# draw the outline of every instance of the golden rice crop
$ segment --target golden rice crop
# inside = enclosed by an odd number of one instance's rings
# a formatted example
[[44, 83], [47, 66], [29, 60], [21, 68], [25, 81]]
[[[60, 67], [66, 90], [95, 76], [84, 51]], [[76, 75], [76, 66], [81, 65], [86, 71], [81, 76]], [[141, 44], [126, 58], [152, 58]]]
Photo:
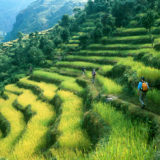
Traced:
[[0, 111], [3, 115], [9, 122], [11, 126], [11, 130], [7, 137], [5, 138], [0, 139], [0, 156], [6, 157], [9, 156], [15, 145], [18, 139], [25, 127], [25, 123], [23, 119], [23, 115], [18, 111], [12, 107], [12, 103], [13, 103], [17, 96], [14, 95], [10, 93], [8, 93], [9, 99], [5, 101], [6, 100], [0, 99]]
[[75, 93], [81, 93], [83, 90], [83, 88], [78, 85], [75, 81], [63, 81], [60, 86], [60, 88], [64, 89], [65, 90], [69, 90], [74, 92]]
[[137, 73], [139, 78], [142, 76], [144, 76], [146, 79], [151, 81], [152, 82], [156, 81], [156, 80], [160, 79], [160, 70], [156, 69], [152, 67], [148, 67], [143, 64], [144, 63], [133, 61], [133, 58], [130, 57], [128, 58], [121, 59], [119, 63], [122, 64], [129, 66], [131, 66], [133, 70], [135, 70]]
[[122, 92], [123, 87], [118, 84], [112, 80], [106, 77], [100, 76], [102, 75], [97, 75], [96, 78], [98, 82], [102, 87], [102, 89], [105, 93], [110, 94], [118, 94]]
[[155, 152], [154, 148], [152, 144], [148, 145], [148, 133], [149, 129], [148, 125], [137, 121], [136, 122], [132, 122], [131, 120], [125, 118], [123, 114], [119, 112], [118, 112], [109, 104], [98, 103], [94, 104], [94, 111], [98, 113], [111, 127], [111, 132], [109, 136], [109, 141], [107, 142], [101, 142], [101, 144], [98, 144], [95, 152], [90, 154], [89, 155], [88, 160], [92, 159], [95, 160], [110, 160], [114, 159], [125, 160], [131, 160], [140, 159], [138, 160], [147, 159], [152, 159], [153, 157], [153, 153]]
[[67, 91], [59, 91], [58, 94], [61, 98], [63, 102], [62, 107], [62, 112], [61, 119], [59, 124], [58, 129], [62, 134], [58, 139], [58, 141], [59, 145], [63, 148], [70, 148], [74, 149], [79, 148], [84, 149], [89, 147], [90, 146], [90, 142], [88, 138], [86, 133], [82, 130], [81, 125], [81, 120], [83, 116], [82, 99], [78, 97], [72, 93]]
[[[44, 147], [46, 144], [46, 137], [45, 137], [48, 130], [48, 125], [50, 121], [54, 118], [55, 114], [53, 110], [51, 105], [45, 103], [38, 100], [37, 101], [37, 97], [30, 91], [26, 90], [23, 94], [18, 100], [18, 102], [22, 105], [27, 106], [25, 105], [31, 104], [32, 108], [32, 110], [36, 112], [36, 113], [28, 123], [26, 129], [26, 130], [22, 137], [16, 145], [12, 154], [10, 154], [10, 159], [36, 159], [34, 156], [34, 154], [40, 152], [41, 147]], [[37, 158], [38, 156], [39, 155], [35, 155]]]
[[49, 83], [42, 82], [38, 82], [30, 80], [26, 79], [28, 78], [24, 78], [19, 81], [25, 84], [29, 84], [40, 87], [43, 91], [43, 95], [49, 100], [50, 100], [54, 97], [55, 93], [56, 89], [57, 91], [57, 86], [53, 84]]

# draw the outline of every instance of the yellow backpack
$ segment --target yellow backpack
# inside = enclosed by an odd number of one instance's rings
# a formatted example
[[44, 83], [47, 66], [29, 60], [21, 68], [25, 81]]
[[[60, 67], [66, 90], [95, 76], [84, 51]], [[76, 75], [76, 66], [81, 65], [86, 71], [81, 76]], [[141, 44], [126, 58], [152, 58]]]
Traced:
[[142, 85], [142, 90], [143, 92], [147, 92], [148, 90], [148, 86], [146, 82], [143, 82]]

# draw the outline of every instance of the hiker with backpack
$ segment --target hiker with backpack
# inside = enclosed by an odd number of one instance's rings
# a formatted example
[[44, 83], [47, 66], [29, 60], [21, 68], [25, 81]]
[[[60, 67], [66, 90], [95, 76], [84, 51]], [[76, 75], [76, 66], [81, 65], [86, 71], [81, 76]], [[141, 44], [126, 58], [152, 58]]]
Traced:
[[143, 77], [141, 77], [141, 80], [138, 85], [138, 90], [139, 100], [142, 106], [142, 108], [145, 108], [145, 100], [147, 92], [149, 88], [149, 86], [147, 82], [145, 82], [145, 78]]
[[92, 74], [92, 82], [94, 85], [95, 81], [96, 73], [95, 69], [93, 69]]

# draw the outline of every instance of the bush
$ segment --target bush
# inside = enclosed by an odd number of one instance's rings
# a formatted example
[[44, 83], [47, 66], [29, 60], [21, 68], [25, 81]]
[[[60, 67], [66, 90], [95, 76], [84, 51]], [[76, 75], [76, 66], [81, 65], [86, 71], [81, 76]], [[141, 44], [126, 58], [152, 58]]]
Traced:
[[94, 146], [100, 139], [104, 138], [104, 135], [105, 137], [107, 132], [109, 136], [110, 127], [109, 129], [109, 127], [104, 121], [97, 113], [92, 111], [87, 111], [89, 112], [86, 112], [83, 119], [83, 123], [82, 127], [86, 130], [91, 140], [91, 141], [93, 144]]
[[138, 27], [138, 21], [134, 20], [130, 21], [130, 22], [128, 26], [131, 27]]
[[0, 129], [2, 133], [4, 139], [7, 135], [8, 135], [11, 129], [10, 123], [8, 121], [0, 112]]
[[23, 113], [24, 117], [26, 123], [28, 123], [31, 118], [37, 113], [35, 112], [33, 112], [31, 108], [31, 105], [26, 106], [25, 108], [19, 104], [17, 100], [15, 100], [12, 105], [13, 105], [14, 108]]
[[154, 49], [160, 51], [160, 39], [156, 39], [154, 42]]
[[158, 114], [159, 112], [160, 114], [160, 107], [159, 109], [160, 104], [160, 100], [159, 99], [160, 95], [160, 91], [155, 89], [148, 91], [147, 95], [147, 99], [149, 102], [149, 109], [153, 111]]

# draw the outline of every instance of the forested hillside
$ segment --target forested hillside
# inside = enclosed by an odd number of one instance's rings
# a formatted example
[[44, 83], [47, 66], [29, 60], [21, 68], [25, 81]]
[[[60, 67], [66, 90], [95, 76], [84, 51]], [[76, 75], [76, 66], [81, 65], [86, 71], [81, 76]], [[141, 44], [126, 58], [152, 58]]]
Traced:
[[83, 1], [79, 0], [73, 1], [75, 0], [43, 0], [45, 1], [39, 0], [37, 0], [33, 3], [27, 8], [19, 13], [16, 18], [16, 21], [13, 28], [11, 32], [6, 36], [5, 41], [12, 40], [16, 38], [19, 31], [25, 33], [29, 33], [37, 31], [41, 31], [49, 28], [56, 24], [61, 18], [64, 14], [72, 15], [73, 13], [73, 9], [76, 7], [83, 7], [85, 4], [85, 0]]
[[[89, 0], [84, 9], [74, 8], [74, 16], [63, 15], [62, 19], [52, 28], [39, 32], [34, 32], [24, 36], [20, 31], [16, 40], [0, 44], [0, 63], [1, 67], [0, 74], [1, 85], [0, 104], [0, 158], [12, 160], [52, 160], [150, 160], [160, 160], [160, 103], [159, 99], [160, 93], [160, 12], [159, 10], [160, 4], [159, 0], [152, 1], [148, 0], [141, 1], [137, 0], [118, 0], [114, 1], [110, 0]], [[147, 101], [146, 106], [142, 108], [139, 101], [137, 85], [143, 75], [150, 86], [146, 96]], [[97, 72], [94, 80], [92, 73], [93, 69]]]
[[8, 1], [4, 0], [1, 0], [0, 3], [0, 32], [7, 32], [11, 31], [12, 27], [13, 27], [13, 23], [15, 22], [16, 17], [19, 12], [20, 11], [26, 8], [30, 3], [34, 1], [35, 0], [6, 0]]

